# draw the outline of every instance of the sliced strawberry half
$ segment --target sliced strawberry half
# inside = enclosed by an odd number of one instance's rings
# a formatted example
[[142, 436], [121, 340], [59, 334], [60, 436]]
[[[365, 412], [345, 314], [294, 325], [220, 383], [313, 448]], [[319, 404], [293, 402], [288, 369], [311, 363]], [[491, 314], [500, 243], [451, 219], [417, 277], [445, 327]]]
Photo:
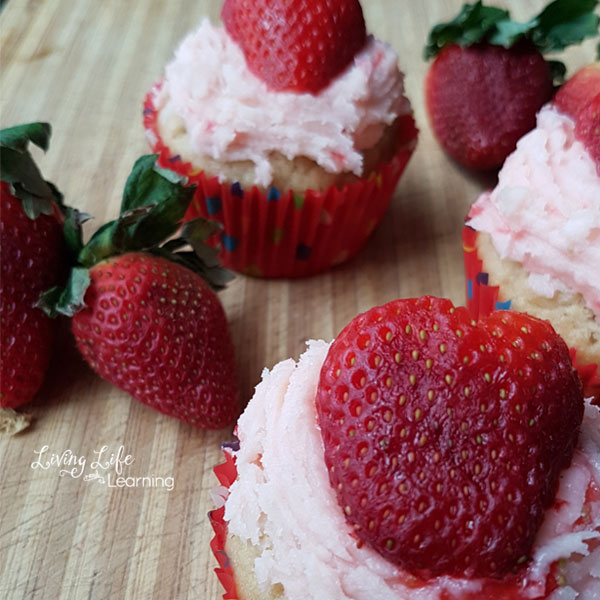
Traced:
[[441, 575], [502, 578], [526, 563], [546, 508], [552, 503], [561, 469], [569, 466], [583, 414], [583, 396], [580, 382], [572, 366], [567, 346], [547, 322], [522, 314], [505, 311], [495, 312], [478, 324], [471, 320], [465, 308], [454, 308], [450, 301], [426, 297], [418, 299], [398, 300], [360, 315], [334, 340], [322, 369], [316, 400], [330, 481], [342, 510], [360, 538], [384, 556], [415, 575], [426, 577]]
[[257, 0], [250, 2], [246, 0], [225, 0], [222, 11], [222, 18], [226, 29], [231, 37], [242, 49], [249, 69], [272, 89], [280, 91], [308, 92], [315, 94], [328, 85], [332, 79], [345, 69], [366, 41], [366, 29], [361, 7], [357, 0]]
[[600, 92], [600, 62], [595, 62], [582, 68], [578, 71], [566, 82], [561, 87], [556, 94], [554, 100], [554, 104], [563, 112], [575, 118]]
[[600, 177], [600, 92], [577, 114], [576, 121], [575, 134], [582, 142], [595, 162]]
[[595, 62], [580, 69], [560, 88], [554, 99], [554, 104], [558, 109], [572, 117], [576, 121], [575, 134], [582, 142], [595, 162], [600, 177], [600, 62]]

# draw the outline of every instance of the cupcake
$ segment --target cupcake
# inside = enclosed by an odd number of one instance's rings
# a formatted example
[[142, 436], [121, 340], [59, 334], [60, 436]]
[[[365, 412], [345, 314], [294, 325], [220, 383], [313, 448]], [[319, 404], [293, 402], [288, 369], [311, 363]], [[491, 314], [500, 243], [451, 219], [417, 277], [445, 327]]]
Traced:
[[210, 514], [216, 534], [211, 546], [220, 565], [216, 571], [226, 590], [224, 598], [255, 599], [449, 600], [592, 599], [600, 594], [600, 410], [583, 399], [580, 382], [572, 367], [567, 347], [547, 322], [511, 311], [498, 311], [476, 324], [464, 307], [455, 309], [449, 301], [426, 297], [389, 303], [356, 317], [331, 344], [312, 340], [298, 362], [287, 360], [263, 372], [262, 380], [236, 427], [239, 444], [225, 448], [226, 463], [214, 469], [221, 483], [215, 495], [221, 506]]
[[600, 121], [600, 62], [579, 71], [538, 114], [536, 127], [519, 141], [516, 149], [506, 160], [499, 174], [496, 188], [482, 194], [472, 206], [467, 219], [464, 242], [467, 277], [467, 301], [475, 316], [485, 314], [494, 308], [512, 308], [549, 320], [573, 350], [591, 393], [600, 394], [600, 388], [596, 365], [600, 362], [600, 138], [598, 132]]
[[396, 55], [391, 46], [367, 34], [358, 0], [345, 0], [339, 3], [315, 2], [300, 11], [295, 4], [261, 3], [244, 12], [244, 3], [226, 0], [222, 14], [224, 26], [213, 25], [206, 19], [180, 43], [174, 58], [145, 99], [144, 123], [148, 139], [161, 165], [187, 177], [198, 189], [188, 217], [202, 216], [222, 222], [223, 230], [212, 242], [221, 246], [221, 259], [226, 266], [246, 274], [269, 277], [295, 277], [316, 273], [346, 260], [358, 252], [381, 219], [415, 145], [417, 134]]

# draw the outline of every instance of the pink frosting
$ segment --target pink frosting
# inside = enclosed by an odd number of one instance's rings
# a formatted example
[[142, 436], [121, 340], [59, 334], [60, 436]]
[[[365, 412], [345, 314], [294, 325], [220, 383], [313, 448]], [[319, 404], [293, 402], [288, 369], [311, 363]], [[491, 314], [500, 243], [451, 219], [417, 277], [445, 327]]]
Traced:
[[575, 138], [573, 120], [548, 104], [538, 114], [537, 127], [519, 141], [516, 149], [506, 160], [499, 174], [499, 183], [493, 191], [482, 194], [472, 207], [467, 224], [479, 231], [488, 232], [500, 257], [520, 262], [529, 273], [528, 283], [535, 293], [550, 298], [559, 290], [580, 293], [596, 318], [600, 318], [600, 183], [594, 162], [581, 142]]
[[[255, 394], [238, 422], [237, 431], [241, 449], [235, 453], [238, 478], [231, 487], [225, 506], [225, 518], [231, 533], [260, 547], [260, 555], [255, 562], [256, 578], [264, 590], [278, 581], [284, 585], [286, 600], [374, 600], [439, 600], [444, 590], [451, 598], [461, 598], [468, 592], [486, 594], [485, 581], [445, 577], [436, 578], [423, 587], [409, 587], [410, 576], [365, 545], [359, 548], [330, 485], [323, 457], [323, 448], [314, 401], [320, 373], [329, 345], [322, 341], [312, 341], [298, 363], [287, 360], [264, 372]], [[591, 481], [600, 486], [600, 410], [587, 405], [578, 448], [570, 468], [563, 473], [556, 507], [548, 511], [534, 550], [534, 559], [529, 567], [521, 593], [522, 598], [537, 598], [552, 564], [562, 558], [569, 559], [561, 569], [567, 584], [549, 598], [590, 599], [600, 590], [600, 546], [591, 551], [588, 541], [600, 538], [600, 501], [588, 501], [585, 496]], [[588, 513], [592, 524], [574, 524], [584, 512]]]
[[215, 27], [205, 18], [199, 28], [184, 39], [176, 52], [174, 60], [166, 67], [165, 80], [157, 102], [162, 118], [175, 114], [183, 120], [193, 152], [225, 161], [250, 160], [256, 164], [256, 183], [266, 187], [273, 177], [267, 155], [276, 149], [289, 159], [299, 156], [311, 158], [330, 173], [352, 172], [360, 176], [362, 169], [361, 150], [371, 147], [380, 139], [386, 125], [391, 124], [397, 116], [410, 113], [410, 104], [403, 94], [403, 76], [397, 67], [397, 55], [389, 45], [370, 37], [364, 49], [355, 58], [353, 64], [318, 95], [274, 92], [248, 70], [242, 52], [221, 27]]

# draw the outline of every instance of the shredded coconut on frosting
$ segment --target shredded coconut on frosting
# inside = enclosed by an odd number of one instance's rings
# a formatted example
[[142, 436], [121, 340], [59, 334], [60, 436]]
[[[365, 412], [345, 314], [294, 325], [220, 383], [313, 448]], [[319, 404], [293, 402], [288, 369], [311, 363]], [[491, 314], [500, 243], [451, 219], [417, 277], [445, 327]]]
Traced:
[[156, 101], [162, 115], [176, 114], [184, 123], [193, 152], [224, 161], [250, 160], [256, 164], [256, 184], [268, 187], [273, 176], [267, 154], [276, 150], [290, 160], [301, 155], [312, 159], [327, 171], [334, 173], [353, 172], [360, 177], [362, 169], [362, 150], [374, 146], [382, 136], [385, 126], [391, 124], [396, 117], [410, 112], [410, 104], [403, 94], [403, 76], [397, 65], [397, 56], [391, 46], [370, 36], [364, 49], [356, 55], [352, 65], [317, 95], [272, 91], [248, 70], [242, 51], [229, 37], [223, 27], [215, 27], [205, 18], [199, 28], [184, 39], [175, 54], [175, 58], [166, 68], [164, 82]]
[[482, 194], [471, 209], [467, 223], [476, 230], [489, 233], [494, 246], [500, 257], [520, 262], [529, 273], [528, 284], [537, 295], [551, 298], [557, 290], [580, 293], [596, 318], [600, 318], [600, 184], [595, 164], [584, 146], [575, 136], [573, 119], [547, 104], [538, 114], [537, 127], [519, 140], [516, 149], [506, 160], [499, 174], [499, 183], [493, 191]]
[[[265, 589], [277, 582], [284, 584], [286, 600], [439, 600], [443, 591], [447, 598], [464, 598], [466, 594], [485, 593], [485, 580], [438, 577], [422, 587], [408, 587], [410, 576], [365, 545], [359, 548], [329, 483], [314, 401], [320, 373], [329, 345], [322, 341], [312, 341], [298, 363], [289, 359], [264, 372], [255, 394], [238, 422], [239, 451], [235, 452], [238, 477], [231, 487], [225, 506], [225, 519], [230, 533], [259, 547], [261, 553], [255, 562], [255, 573], [259, 584]], [[589, 546], [600, 538], [600, 500], [588, 501], [585, 496], [591, 486], [600, 486], [600, 410], [587, 404], [578, 446], [571, 465], [562, 475], [556, 505], [548, 511], [534, 547], [533, 558], [520, 593], [522, 598], [538, 598], [552, 563], [560, 559], [570, 559], [560, 568], [566, 584], [550, 596], [550, 600], [589, 600], [600, 597], [600, 546]], [[590, 523], [581, 523], [580, 516], [585, 513]]]

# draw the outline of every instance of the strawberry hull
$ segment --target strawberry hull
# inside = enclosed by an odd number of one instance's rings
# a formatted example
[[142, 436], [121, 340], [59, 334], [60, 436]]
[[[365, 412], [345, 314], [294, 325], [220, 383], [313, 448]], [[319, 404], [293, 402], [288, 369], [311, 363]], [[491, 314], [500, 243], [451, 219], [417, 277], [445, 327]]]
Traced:
[[194, 170], [192, 166], [170, 151], [161, 138], [157, 126], [158, 113], [154, 101], [156, 87], [146, 97], [144, 108], [144, 126], [153, 152], [158, 153], [160, 165], [188, 178], [190, 184], [198, 186], [186, 219], [192, 219], [199, 216], [220, 222], [223, 226], [222, 233], [208, 241], [220, 250], [220, 259], [225, 266], [246, 275], [262, 277], [302, 277], [322, 272], [355, 256], [362, 248], [385, 213], [398, 182], [413, 152], [417, 136], [417, 130], [412, 116], [407, 115], [399, 129], [398, 150], [391, 162], [382, 165], [369, 177], [340, 188], [332, 187], [322, 192], [308, 191], [300, 193], [289, 190], [285, 192], [272, 187], [265, 193], [255, 186], [250, 189], [242, 189], [239, 183], [221, 184], [217, 178]]
[[[466, 225], [463, 229], [463, 253], [465, 268], [465, 289], [466, 305], [474, 319], [479, 319], [496, 310], [511, 309], [511, 299], [505, 299], [502, 295], [500, 288], [489, 284], [489, 274], [483, 270], [483, 264], [478, 254], [475, 242], [477, 233], [473, 228]], [[577, 360], [577, 352], [576, 348], [570, 348], [571, 357], [574, 365], [578, 372], [584, 387], [584, 392], [587, 397], [593, 397], [596, 403], [600, 402], [600, 369], [596, 363], [582, 363]]]

